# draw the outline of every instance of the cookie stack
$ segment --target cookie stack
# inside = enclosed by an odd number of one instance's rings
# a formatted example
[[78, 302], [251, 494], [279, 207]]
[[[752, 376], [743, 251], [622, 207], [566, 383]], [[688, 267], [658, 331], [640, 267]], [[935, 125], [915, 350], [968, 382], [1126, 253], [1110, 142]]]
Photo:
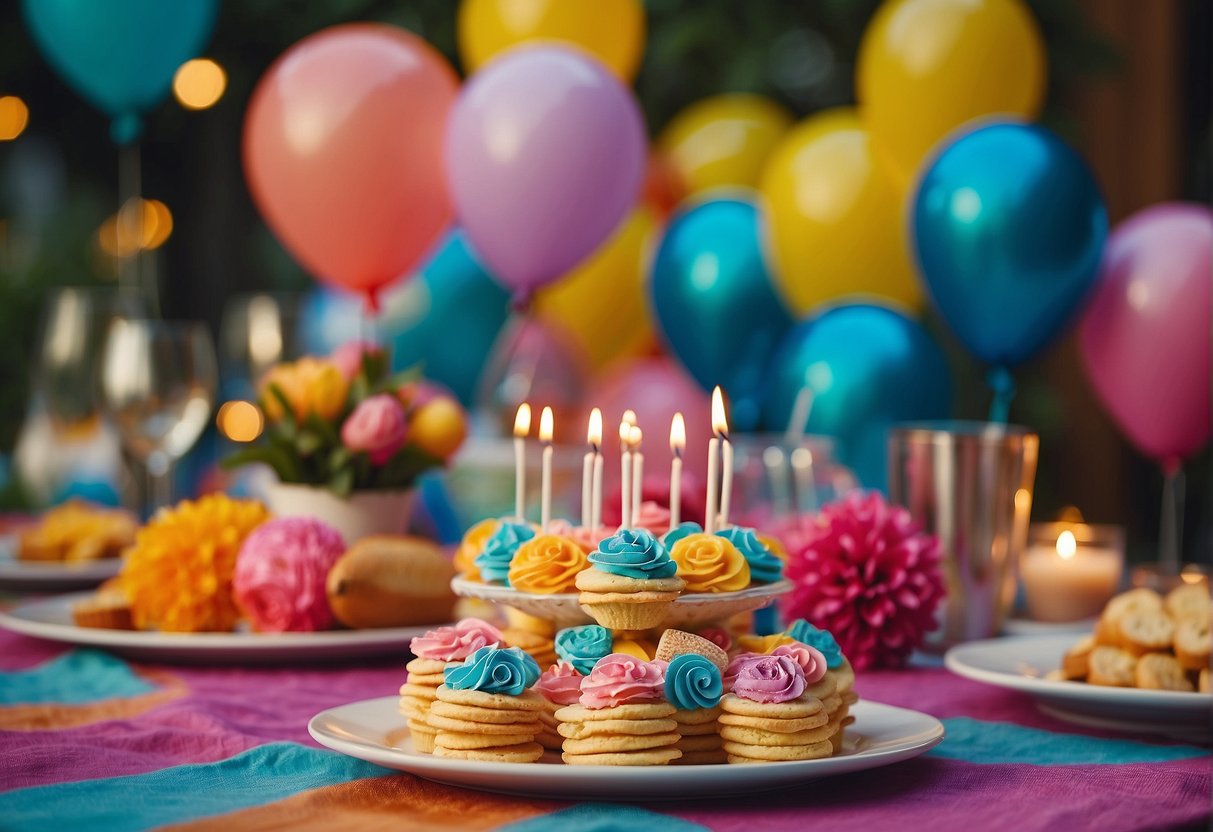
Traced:
[[535, 690], [544, 698], [544, 708], [537, 713], [542, 727], [536, 739], [546, 750], [561, 751], [564, 739], [558, 732], [559, 723], [555, 715], [560, 708], [577, 704], [580, 696], [580, 688], [583, 677], [571, 663], [562, 660], [552, 666], [541, 675], [535, 686]]
[[[809, 685], [815, 685], [818, 676], [810, 667], [802, 648], [808, 648], [815, 653], [815, 658], [825, 663], [824, 678], [833, 684], [832, 693], [828, 693], [824, 686], [818, 696], [827, 705], [831, 725], [835, 727], [835, 732], [831, 737], [833, 752], [837, 753], [841, 750], [845, 727], [856, 721], [849, 714], [850, 707], [859, 700], [854, 690], [855, 675], [853, 667], [845, 657], [832, 633], [816, 627], [803, 619], [799, 619], [790, 626], [785, 634], [793, 639], [793, 644], [782, 649], [797, 657], [806, 673], [806, 680]], [[836, 705], [832, 696], [837, 696], [839, 701]]]
[[718, 719], [721, 713], [719, 702], [723, 692], [722, 674], [728, 665], [728, 654], [717, 645], [697, 635], [673, 629], [664, 632], [658, 644], [656, 658], [670, 663], [666, 670], [666, 697], [676, 708], [673, 718], [677, 724], [680, 738], [676, 746], [683, 754], [675, 763], [681, 765], [726, 763], [727, 759], [718, 730]]
[[543, 707], [543, 698], [528, 688], [536, 682], [540, 674], [532, 659], [519, 649], [487, 647], [477, 651], [462, 664], [448, 667], [445, 672], [446, 682], [436, 690], [436, 699], [428, 714], [428, 726], [436, 731], [433, 754], [439, 757], [497, 762], [534, 762], [542, 756], [543, 748], [535, 739], [540, 730], [538, 714]]
[[445, 662], [422, 658], [415, 658], [406, 665], [408, 679], [400, 688], [400, 713], [406, 717], [415, 750], [422, 753], [432, 753], [434, 746], [435, 730], [428, 725], [427, 719], [428, 713], [435, 699], [438, 687], [442, 685]]
[[[733, 682], [733, 692], [721, 698], [720, 734], [728, 763], [734, 764], [818, 759], [831, 756], [833, 749], [830, 739], [837, 729], [831, 722], [829, 709], [823, 701], [809, 692], [804, 671], [796, 659], [787, 655], [765, 655], [752, 658], [742, 663]], [[818, 692], [828, 693], [836, 709], [841, 707], [841, 699], [834, 691], [834, 684], [823, 677], [814, 685]]]
[[569, 765], [664, 765], [683, 756], [677, 745], [680, 735], [673, 717], [676, 708], [664, 699], [664, 665], [621, 654], [611, 654], [597, 662], [589, 675], [582, 681], [579, 703], [559, 709], [555, 714], [559, 734], [564, 738], [562, 759]]

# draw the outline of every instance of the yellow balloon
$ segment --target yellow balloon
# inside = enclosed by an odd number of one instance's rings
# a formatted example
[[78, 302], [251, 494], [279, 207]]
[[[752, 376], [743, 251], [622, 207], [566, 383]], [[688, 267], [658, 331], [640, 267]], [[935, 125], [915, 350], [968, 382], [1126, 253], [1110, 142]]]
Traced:
[[592, 370], [596, 371], [618, 360], [634, 357], [645, 352], [653, 342], [653, 324], [647, 301], [646, 272], [657, 225], [654, 215], [646, 207], [636, 209], [605, 244], [565, 277], [536, 293], [534, 309], [540, 320], [558, 325], [582, 349]]
[[819, 304], [845, 295], [866, 294], [894, 300], [912, 309], [920, 305], [921, 291], [911, 264], [902, 213], [902, 196], [873, 155], [871, 138], [854, 108], [837, 108], [816, 114], [795, 126], [772, 154], [762, 176], [759, 189], [765, 202], [776, 284], [793, 310], [802, 316]]
[[645, 37], [645, 18], [640, 0], [463, 0], [457, 18], [457, 46], [464, 69], [470, 75], [499, 53], [526, 42], [555, 41], [573, 45], [589, 52], [627, 84], [635, 77], [643, 52]]
[[662, 132], [657, 141], [657, 147], [674, 168], [689, 195], [716, 187], [755, 187], [767, 157], [793, 122], [792, 117], [783, 107], [762, 96], [743, 94], [723, 94], [704, 99], [682, 110]]
[[1020, 0], [885, 0], [863, 35], [857, 65], [857, 88], [859, 104], [881, 152], [902, 189], [908, 188], [921, 164], [933, 147], [957, 128], [974, 119], [998, 114], [1033, 119], [1041, 112], [1046, 80], [1046, 60], [1041, 35], [1031, 13]]

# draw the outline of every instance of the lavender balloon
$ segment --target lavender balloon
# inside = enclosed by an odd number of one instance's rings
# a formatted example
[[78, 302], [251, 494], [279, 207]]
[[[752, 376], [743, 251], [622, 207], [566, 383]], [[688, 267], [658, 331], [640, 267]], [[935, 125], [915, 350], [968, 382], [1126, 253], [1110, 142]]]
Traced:
[[1170, 203], [1150, 207], [1125, 220], [1114, 230], [1105, 249], [1098, 286], [1080, 326], [1080, 346], [1087, 375], [1107, 410], [1132, 443], [1173, 471], [1184, 457], [1200, 449], [1210, 438], [1210, 380], [1211, 284], [1213, 272], [1213, 212], [1199, 204]]
[[634, 205], [643, 180], [647, 141], [641, 113], [632, 94], [597, 60], [566, 48], [547, 45], [514, 50], [489, 64], [466, 84], [451, 116], [446, 138], [446, 171], [459, 222], [496, 279], [523, 301], [533, 290], [560, 277], [600, 245]]

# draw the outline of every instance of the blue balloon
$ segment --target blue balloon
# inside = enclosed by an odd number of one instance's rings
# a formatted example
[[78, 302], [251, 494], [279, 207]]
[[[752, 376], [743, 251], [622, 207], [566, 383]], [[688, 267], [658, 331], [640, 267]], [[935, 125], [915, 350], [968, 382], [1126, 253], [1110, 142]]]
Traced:
[[136, 140], [141, 130], [139, 115], [160, 103], [169, 92], [175, 72], [182, 63], [197, 56], [206, 44], [214, 24], [218, 7], [217, 0], [50, 0], [24, 0], [25, 19], [37, 45], [57, 72], [82, 96], [112, 117], [111, 137], [120, 145]]
[[934, 303], [959, 339], [980, 359], [999, 368], [1019, 364], [1053, 339], [1076, 314], [1094, 282], [1108, 230], [1107, 212], [1094, 178], [1081, 158], [1055, 135], [1041, 126], [1016, 123], [995, 123], [963, 135], [942, 150], [922, 177], [913, 201], [913, 232], [919, 268]]
[[767, 430], [786, 430], [798, 395], [807, 386], [813, 394], [807, 432], [832, 436], [838, 440], [840, 459], [854, 471], [864, 485], [884, 489], [886, 484], [887, 432], [892, 423], [948, 417], [951, 403], [951, 383], [946, 361], [939, 347], [919, 324], [891, 308], [859, 304], [833, 308], [799, 324], [787, 334], [773, 360], [764, 401], [763, 419]]
[[739, 430], [754, 430], [760, 418], [760, 390], [770, 357], [793, 321], [775, 291], [762, 249], [761, 216], [755, 204], [735, 199], [721, 199], [701, 203], [674, 218], [669, 224], [651, 270], [651, 294], [659, 326], [670, 349], [700, 386], [707, 390], [719, 384], [732, 400], [732, 423]]

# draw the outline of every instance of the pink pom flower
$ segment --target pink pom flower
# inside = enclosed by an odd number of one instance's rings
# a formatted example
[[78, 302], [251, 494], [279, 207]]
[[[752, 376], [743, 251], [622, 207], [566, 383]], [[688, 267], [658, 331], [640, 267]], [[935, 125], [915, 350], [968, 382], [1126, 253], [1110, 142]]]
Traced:
[[333, 351], [329, 357], [329, 362], [335, 366], [347, 381], [351, 381], [361, 371], [363, 355], [368, 354], [375, 356], [381, 355], [383, 351], [381, 347], [373, 342], [360, 340], [356, 340], [345, 343]]
[[832, 633], [855, 669], [900, 666], [936, 624], [934, 614], [945, 593], [940, 567], [939, 539], [922, 533], [904, 508], [891, 505], [877, 492], [857, 492], [828, 505], [810, 522], [804, 522], [792, 533], [783, 534], [790, 555], [784, 575], [793, 582], [793, 589], [782, 603], [783, 620], [802, 618]]
[[341, 437], [346, 447], [354, 451], [366, 451], [373, 465], [382, 465], [403, 446], [407, 431], [404, 409], [396, 398], [387, 394], [377, 394], [366, 399], [358, 405], [342, 426]]
[[258, 632], [318, 631], [332, 627], [334, 619], [327, 600], [326, 581], [328, 573], [347, 548], [341, 534], [316, 518], [286, 517], [267, 521], [246, 538], [238, 554], [232, 584], [234, 598]]

